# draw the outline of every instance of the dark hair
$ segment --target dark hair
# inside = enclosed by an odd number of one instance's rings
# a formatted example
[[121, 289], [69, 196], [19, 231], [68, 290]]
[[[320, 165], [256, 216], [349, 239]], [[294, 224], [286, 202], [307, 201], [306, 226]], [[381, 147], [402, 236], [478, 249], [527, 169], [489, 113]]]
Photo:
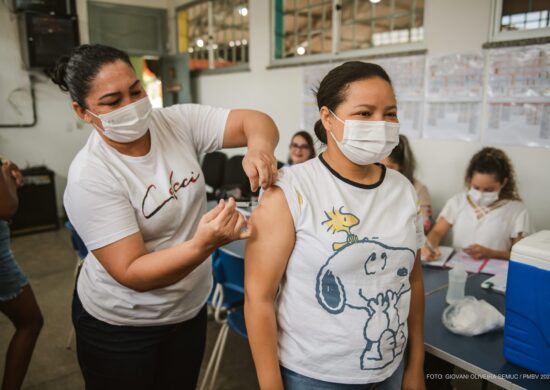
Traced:
[[469, 186], [472, 178], [475, 173], [488, 174], [493, 174], [498, 182], [502, 183], [507, 179], [506, 183], [500, 192], [499, 199], [521, 200], [517, 190], [515, 175], [514, 169], [510, 160], [506, 154], [501, 150], [493, 147], [485, 147], [475, 154], [470, 161], [465, 176], [465, 185]]
[[[312, 137], [309, 132], [305, 131], [302, 130], [297, 132], [292, 136], [291, 141], [296, 137], [299, 136], [303, 137], [308, 145], [309, 156], [308, 159], [314, 158], [316, 156], [316, 152], [314, 146], [314, 142]], [[289, 155], [288, 162], [288, 164], [291, 164], [292, 162]]]
[[[360, 80], [378, 77], [386, 81], [391, 85], [391, 79], [383, 68], [376, 64], [357, 61], [349, 61], [333, 69], [324, 77], [316, 91], [317, 103], [319, 110], [325, 106], [334, 112], [339, 105], [346, 99], [346, 91], [350, 83]], [[322, 143], [327, 144], [327, 133], [320, 119], [315, 123], [314, 130], [317, 137]]]
[[84, 44], [73, 49], [70, 54], [58, 58], [54, 66], [47, 72], [52, 81], [59, 86], [62, 91], [68, 91], [72, 100], [76, 102], [83, 108], [87, 108], [85, 101], [90, 89], [90, 84], [99, 72], [103, 65], [115, 62], [119, 60], [123, 61], [133, 68], [127, 53], [115, 48], [98, 44]]
[[393, 149], [391, 153], [388, 157], [393, 163], [399, 165], [400, 171], [411, 183], [414, 183], [414, 173], [416, 165], [416, 161], [410, 146], [408, 139], [405, 135], [399, 134], [399, 144]]

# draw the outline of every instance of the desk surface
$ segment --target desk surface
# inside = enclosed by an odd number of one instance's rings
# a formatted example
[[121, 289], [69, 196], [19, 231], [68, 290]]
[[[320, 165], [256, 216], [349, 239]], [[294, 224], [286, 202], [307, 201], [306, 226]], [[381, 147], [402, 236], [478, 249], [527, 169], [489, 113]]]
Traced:
[[[529, 379], [537, 376], [534, 373], [506, 361], [503, 355], [503, 330], [472, 337], [456, 335], [445, 328], [442, 322], [442, 314], [447, 305], [445, 301], [446, 289], [442, 289], [426, 297], [425, 310], [425, 341], [426, 351], [431, 353], [465, 370], [478, 375], [489, 381], [505, 388], [514, 388], [523, 387], [529, 389], [550, 389], [550, 381]], [[488, 278], [488, 275], [476, 274], [468, 278], [466, 285], [466, 294], [486, 301], [497, 308], [501, 313], [505, 313], [505, 296], [498, 293], [488, 291], [480, 287], [481, 282]]]
[[442, 290], [446, 291], [448, 283], [448, 268], [441, 268], [422, 265], [423, 274], [423, 278], [425, 295], [427, 296]]

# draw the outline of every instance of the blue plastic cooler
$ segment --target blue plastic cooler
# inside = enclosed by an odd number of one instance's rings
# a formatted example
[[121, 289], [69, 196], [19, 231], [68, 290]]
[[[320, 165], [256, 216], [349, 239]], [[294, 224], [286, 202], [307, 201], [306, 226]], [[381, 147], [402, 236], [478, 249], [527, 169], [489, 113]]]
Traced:
[[504, 337], [504, 356], [508, 361], [541, 374], [550, 374], [550, 231], [541, 231], [523, 239], [513, 246], [511, 256], [508, 273], [506, 296], [506, 311]]

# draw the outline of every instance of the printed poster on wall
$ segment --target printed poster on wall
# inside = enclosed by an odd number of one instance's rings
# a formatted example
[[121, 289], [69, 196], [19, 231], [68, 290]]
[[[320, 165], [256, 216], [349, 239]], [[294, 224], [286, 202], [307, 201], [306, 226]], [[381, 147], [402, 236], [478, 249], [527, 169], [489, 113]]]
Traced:
[[400, 132], [411, 138], [420, 138], [422, 130], [422, 123], [424, 92], [424, 80], [426, 56], [424, 55], [399, 57], [375, 59], [371, 61], [383, 67], [389, 75], [393, 85], [396, 96], [398, 109], [398, 116], [400, 124]]
[[[383, 67], [391, 78], [398, 103], [398, 115], [401, 126], [401, 132], [413, 138], [419, 138], [421, 134], [424, 88], [425, 55], [415, 56], [375, 59], [370, 61]], [[319, 118], [319, 114], [315, 94], [320, 82], [330, 70], [342, 64], [336, 63], [334, 64], [308, 66], [303, 68], [303, 93], [302, 128], [312, 132], [315, 123]]]
[[427, 66], [426, 111], [423, 134], [423, 138], [443, 139], [469, 141], [477, 141], [480, 137], [483, 93], [484, 56], [482, 52], [475, 52], [436, 56], [429, 56]]
[[489, 143], [508, 144], [550, 148], [550, 45], [535, 45], [529, 46], [488, 50], [488, 70], [487, 113], [488, 122], [484, 140]]

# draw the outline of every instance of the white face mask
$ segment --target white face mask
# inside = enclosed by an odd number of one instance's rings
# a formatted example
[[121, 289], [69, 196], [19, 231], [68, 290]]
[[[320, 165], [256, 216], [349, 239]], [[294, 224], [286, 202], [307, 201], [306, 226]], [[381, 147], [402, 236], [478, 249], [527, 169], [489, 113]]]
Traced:
[[132, 142], [142, 137], [148, 130], [150, 123], [152, 110], [152, 106], [147, 96], [144, 98], [108, 113], [97, 115], [88, 110], [90, 114], [100, 119], [102, 123], [104, 134], [113, 141], [121, 143], [127, 143]]
[[344, 124], [344, 129], [342, 141], [338, 141], [335, 137], [332, 131], [330, 131], [333, 138], [342, 152], [349, 160], [358, 165], [366, 165], [378, 162], [389, 156], [391, 152], [399, 142], [399, 123], [388, 122], [384, 121], [350, 120], [343, 121], [330, 110], [329, 110], [335, 118]]
[[490, 192], [482, 192], [471, 187], [468, 194], [473, 201], [478, 205], [482, 207], [487, 207], [494, 203], [499, 199], [499, 195], [500, 191]]

